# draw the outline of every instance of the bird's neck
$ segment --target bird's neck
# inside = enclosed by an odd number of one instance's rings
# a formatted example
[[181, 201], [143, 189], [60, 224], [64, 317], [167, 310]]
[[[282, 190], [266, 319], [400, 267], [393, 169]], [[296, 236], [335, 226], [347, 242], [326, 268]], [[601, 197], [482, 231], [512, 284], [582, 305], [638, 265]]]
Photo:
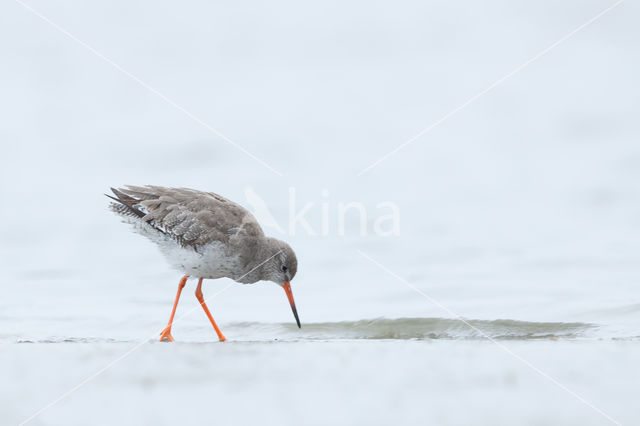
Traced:
[[251, 254], [247, 256], [247, 262], [242, 275], [233, 279], [242, 283], [254, 283], [258, 281], [265, 280], [268, 275], [269, 268], [272, 267], [273, 260], [280, 252], [279, 246], [280, 241], [274, 238], [266, 237], [257, 240], [254, 247], [250, 250]]

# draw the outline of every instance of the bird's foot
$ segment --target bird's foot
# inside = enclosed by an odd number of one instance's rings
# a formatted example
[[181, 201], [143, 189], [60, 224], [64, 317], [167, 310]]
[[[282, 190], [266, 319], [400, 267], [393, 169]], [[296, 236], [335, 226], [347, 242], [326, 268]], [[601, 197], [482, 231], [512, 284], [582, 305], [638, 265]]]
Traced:
[[159, 341], [166, 341], [173, 342], [175, 341], [171, 334], [171, 327], [166, 327], [161, 333]]

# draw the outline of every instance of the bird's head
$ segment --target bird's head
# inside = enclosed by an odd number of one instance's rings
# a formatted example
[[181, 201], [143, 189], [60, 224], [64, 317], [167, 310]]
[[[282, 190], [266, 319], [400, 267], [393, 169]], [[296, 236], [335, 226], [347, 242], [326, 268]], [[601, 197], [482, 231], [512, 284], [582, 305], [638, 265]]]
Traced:
[[263, 279], [274, 282], [283, 288], [286, 294], [292, 309], [297, 324], [300, 329], [301, 326], [291, 288], [290, 282], [296, 274], [297, 270], [297, 259], [295, 254], [291, 247], [286, 242], [273, 238], [268, 239], [272, 257], [265, 264], [263, 268]]

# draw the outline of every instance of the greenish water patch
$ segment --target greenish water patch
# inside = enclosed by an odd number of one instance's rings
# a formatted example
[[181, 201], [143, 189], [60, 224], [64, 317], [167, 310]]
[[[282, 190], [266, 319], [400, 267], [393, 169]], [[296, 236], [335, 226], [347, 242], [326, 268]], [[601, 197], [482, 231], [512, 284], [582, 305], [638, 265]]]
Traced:
[[593, 324], [575, 322], [571, 323], [557, 322], [530, 322], [505, 319], [487, 320], [436, 318], [407, 318], [391, 319], [380, 318], [367, 320], [313, 323], [303, 324], [302, 329], [298, 329], [294, 323], [269, 324], [261, 323], [233, 323], [226, 327], [244, 334], [251, 329], [253, 334], [258, 332], [266, 336], [302, 339], [388, 339], [407, 340], [416, 339], [420, 340], [433, 339], [480, 339], [521, 340], [550, 339], [568, 339], [586, 337], [588, 331], [597, 327]]

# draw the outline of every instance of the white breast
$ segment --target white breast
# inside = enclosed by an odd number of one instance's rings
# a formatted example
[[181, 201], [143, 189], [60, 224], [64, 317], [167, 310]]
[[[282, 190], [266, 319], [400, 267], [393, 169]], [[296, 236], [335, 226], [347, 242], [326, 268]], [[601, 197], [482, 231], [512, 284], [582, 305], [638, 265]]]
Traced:
[[209, 244], [205, 247], [199, 253], [190, 248], [184, 248], [172, 240], [169, 240], [159, 245], [160, 249], [171, 265], [174, 268], [189, 275], [210, 279], [235, 276], [241, 268], [238, 256], [230, 256], [225, 253], [223, 243], [218, 242]]
[[172, 267], [185, 274], [200, 278], [212, 279], [237, 276], [242, 269], [239, 256], [227, 254], [224, 249], [225, 245], [217, 241], [200, 248], [198, 252], [191, 248], [182, 246], [174, 239], [157, 231], [152, 227], [137, 218], [124, 218], [125, 221], [134, 225], [134, 230], [156, 243], [167, 260]]

